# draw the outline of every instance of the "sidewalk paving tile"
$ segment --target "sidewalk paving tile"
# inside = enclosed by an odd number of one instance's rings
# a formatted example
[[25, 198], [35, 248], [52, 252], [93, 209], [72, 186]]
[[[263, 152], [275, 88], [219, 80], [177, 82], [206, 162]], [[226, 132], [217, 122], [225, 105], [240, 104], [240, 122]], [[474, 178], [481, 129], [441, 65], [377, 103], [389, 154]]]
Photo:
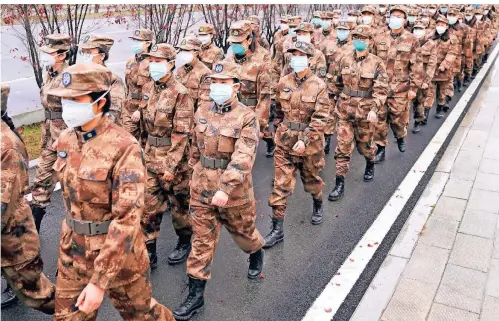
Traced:
[[456, 178], [460, 179], [473, 181], [475, 178], [480, 163], [482, 158], [483, 151], [468, 151], [460, 150], [453, 165], [451, 169], [451, 178]]
[[468, 199], [472, 188], [473, 187], [473, 183], [472, 181], [457, 179], [459, 178], [453, 178], [448, 181], [448, 182], [445, 187], [443, 194], [445, 196], [463, 199]]
[[483, 158], [480, 164], [479, 168], [479, 172], [486, 173], [494, 174], [499, 175], [499, 160], [495, 160], [491, 159]]
[[466, 234], [458, 233], [456, 239], [455, 243], [450, 256], [449, 263], [468, 268], [475, 269], [480, 271], [487, 272], [492, 254], [493, 240], [483, 238]]
[[474, 313], [439, 304], [435, 303], [433, 305], [427, 320], [430, 321], [478, 321], [479, 315]]
[[480, 313], [486, 284], [487, 274], [479, 271], [458, 266], [450, 264], [448, 264], [446, 268], [439, 288], [434, 301], [445, 305], [477, 313]]
[[493, 213], [499, 213], [499, 193], [495, 192], [477, 189], [473, 187], [471, 194], [468, 204], [467, 208], [485, 211]]
[[444, 153], [437, 166], [435, 171], [438, 172], [444, 172], [449, 173], [451, 170], [455, 160], [459, 152], [459, 146], [451, 146], [449, 145]]
[[432, 213], [432, 215], [436, 217], [447, 218], [457, 221], [461, 221], [463, 215], [466, 207], [466, 200], [446, 196], [442, 196], [438, 201]]
[[418, 243], [434, 246], [451, 250], [454, 243], [456, 233], [458, 228], [459, 222], [453, 220], [446, 217], [431, 216], [427, 222], [426, 227], [423, 231]]
[[[474, 184], [474, 188], [491, 191], [498, 192], [499, 192], [499, 175], [493, 174], [483, 173], [479, 171], [477, 174], [476, 179]], [[499, 145], [497, 148], [499, 149]]]
[[463, 151], [480, 151], [484, 150], [487, 142], [488, 135], [488, 131], [470, 129], [461, 147], [462, 152]]
[[[497, 298], [499, 298], [499, 259], [492, 259], [491, 262], [488, 281], [487, 282], [486, 295], [491, 296]], [[499, 316], [498, 314], [498, 318], [499, 320]]]
[[[496, 235], [494, 243], [494, 248], [492, 258], [499, 259], [499, 232], [497, 231], [496, 230]], [[498, 221], [498, 226], [499, 224], [499, 219]]]
[[420, 321], [424, 321], [431, 307], [432, 301], [437, 289], [437, 285], [420, 282], [420, 281], [402, 278], [396, 289], [393, 297], [381, 318], [382, 321], [398, 321], [403, 320]]
[[499, 160], [499, 137], [490, 137], [487, 142], [484, 154], [483, 155], [484, 158]]
[[485, 298], [484, 302], [481, 316], [480, 321], [496, 321], [498, 320], [499, 312], [499, 298], [497, 298], [489, 296], [485, 296]]
[[439, 284], [447, 262], [451, 250], [449, 250], [422, 244], [418, 244], [415, 249], [403, 273], [403, 277], [409, 279], [418, 280], [422, 282], [434, 284]]
[[499, 215], [493, 213], [470, 209], [467, 209], [464, 214], [463, 219], [459, 228], [459, 232], [463, 233], [477, 236], [490, 239], [493, 239], [495, 234], [497, 222]]

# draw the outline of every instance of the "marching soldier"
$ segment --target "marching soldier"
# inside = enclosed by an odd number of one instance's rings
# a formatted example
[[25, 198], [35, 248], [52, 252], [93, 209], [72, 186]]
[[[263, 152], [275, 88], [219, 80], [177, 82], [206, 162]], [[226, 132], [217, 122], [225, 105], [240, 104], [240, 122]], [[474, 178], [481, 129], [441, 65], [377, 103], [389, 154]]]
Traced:
[[[78, 46], [80, 50], [79, 59], [78, 63], [91, 63], [89, 62], [100, 64], [105, 66], [105, 64], [109, 57], [110, 50], [114, 43], [112, 38], [102, 35], [93, 35], [91, 36], [86, 36], [82, 43], [81, 42]], [[116, 124], [121, 125], [121, 118], [123, 106], [126, 98], [126, 90], [124, 82], [117, 74], [112, 72], [113, 80], [110, 93], [111, 97], [111, 108], [108, 114], [110, 119], [114, 121]]]
[[315, 43], [316, 47], [320, 50], [326, 46], [328, 42], [335, 41], [336, 39], [336, 31], [333, 22], [334, 13], [329, 11], [324, 14], [323, 18], [322, 37], [323, 35], [321, 42], [317, 43]]
[[406, 26], [406, 30], [412, 33], [414, 26], [419, 14], [419, 9], [417, 8], [411, 8], [408, 10], [408, 14]]
[[62, 71], [69, 66], [67, 62], [70, 57], [70, 39], [69, 35], [63, 34], [52, 34], [45, 37], [45, 43], [40, 49], [42, 53], [40, 59], [43, 66], [46, 70], [44, 77], [44, 82], [41, 88], [40, 93], [41, 102], [45, 112], [45, 119], [41, 125], [41, 151], [38, 162], [32, 193], [33, 200], [31, 205], [32, 213], [37, 231], [40, 232], [40, 228], [41, 222], [46, 212], [46, 207], [50, 204], [50, 200], [56, 184], [57, 180], [55, 173], [52, 168], [57, 158], [56, 152], [53, 150], [52, 145], [58, 138], [61, 132], [67, 127], [62, 118], [62, 107], [60, 98], [47, 94], [51, 89], [57, 87], [61, 80]]
[[198, 32], [198, 38], [202, 44], [201, 51], [199, 55], [199, 59], [211, 70], [213, 63], [220, 61], [224, 58], [224, 54], [222, 49], [217, 47], [214, 42], [213, 38], [216, 33], [213, 25], [209, 24], [204, 24], [199, 27]]
[[366, 159], [366, 166], [364, 176], [364, 181], [371, 181], [374, 177], [374, 161], [376, 149], [373, 139], [375, 126], [377, 119], [377, 111], [384, 105], [388, 91], [388, 81], [383, 60], [369, 52], [369, 44], [372, 40], [372, 34], [371, 27], [364, 25], [360, 25], [352, 32], [353, 46], [356, 51], [352, 54], [344, 55], [338, 64], [335, 64], [333, 74], [339, 75], [333, 85], [333, 89], [337, 84], [342, 88], [335, 110], [337, 117], [337, 145], [335, 153], [336, 165], [336, 186], [328, 198], [331, 201], [337, 201], [343, 196], [344, 192], [345, 177], [348, 170], [351, 157], [355, 144], [358, 150]]
[[323, 14], [323, 12], [319, 11], [314, 11], [312, 20], [311, 21], [314, 27], [314, 31], [312, 35], [312, 43], [317, 44], [321, 43], [322, 26], [322, 22], [321, 18]]
[[50, 95], [62, 98], [63, 116], [69, 128], [62, 133], [57, 142], [57, 159], [54, 166], [61, 183], [63, 201], [66, 208], [66, 216], [62, 223], [60, 238], [54, 320], [94, 320], [106, 293], [124, 320], [174, 320], [170, 310], [152, 298], [149, 277], [149, 262], [143, 234], [139, 223], [143, 213], [146, 176], [141, 147], [135, 138], [124, 129], [114, 124], [107, 114], [110, 109], [109, 93], [111, 89], [112, 73], [105, 66], [84, 63], [71, 66], [63, 72], [59, 86], [49, 91]]
[[[167, 208], [167, 199], [171, 205], [172, 223], [178, 238], [177, 245], [168, 257], [168, 264], [178, 264], [184, 262], [187, 258], [191, 249], [191, 240], [192, 230], [189, 220], [189, 186], [191, 171], [188, 165], [189, 140], [194, 114], [194, 105], [192, 95], [188, 94], [194, 90], [185, 88], [173, 75], [176, 55], [175, 48], [167, 44], [154, 45], [147, 55], [149, 62], [149, 70], [152, 80], [145, 85], [142, 91], [143, 95], [140, 108], [143, 116], [144, 126], [148, 134], [145, 150], [145, 161], [147, 169], [146, 204], [141, 223], [145, 236], [152, 269], [157, 267], [157, 239], [159, 235], [163, 214]], [[179, 49], [192, 49], [193, 42], [183, 39]], [[184, 77], [185, 70], [180, 72], [179, 80]]]
[[248, 19], [251, 23], [251, 27], [254, 38], [255, 36], [256, 42], [257, 44], [262, 47], [268, 51], [270, 51], [270, 45], [268, 41], [265, 37], [263, 37], [261, 29], [261, 23], [260, 18], [256, 15], [251, 15]]
[[429, 28], [434, 29], [435, 29], [436, 25], [436, 19], [439, 17], [440, 13], [438, 12], [439, 8], [439, 5], [435, 4], [430, 4], [426, 7], [426, 11], [429, 13], [430, 17], [430, 22]]
[[[275, 33], [274, 38], [274, 42], [273, 47], [275, 47], [277, 43], [281, 42], [284, 37], [289, 34], [289, 17], [287, 16], [281, 16], [279, 22], [280, 20], [279, 30]], [[271, 54], [275, 55], [275, 48]]]
[[223, 224], [227, 229], [238, 246], [249, 255], [248, 279], [258, 279], [262, 273], [264, 254], [262, 237], [255, 226], [256, 214], [256, 204], [253, 190], [251, 173], [255, 160], [260, 128], [256, 114], [237, 100], [237, 94], [242, 84], [241, 67], [231, 61], [224, 61], [214, 65], [210, 95], [214, 103], [201, 105], [195, 116], [195, 126], [189, 162], [189, 166], [193, 168], [193, 175], [190, 188], [191, 192], [190, 215], [194, 233], [193, 248], [187, 262], [187, 273], [189, 277], [189, 293], [185, 301], [173, 312], [176, 320], [187, 320], [204, 306], [204, 294], [206, 283], [211, 277], [211, 267]]
[[358, 22], [358, 16], [359, 18], [360, 14], [358, 14], [356, 10], [352, 10], [347, 13], [347, 23], [351, 30], [352, 30], [357, 26]]
[[329, 116], [330, 102], [328, 97], [325, 83], [309, 69], [309, 61], [314, 53], [314, 48], [310, 43], [297, 41], [288, 51], [292, 53], [291, 64], [294, 72], [282, 78], [278, 83], [276, 95], [277, 101], [275, 123], [277, 127], [275, 138], [277, 147], [274, 157], [275, 181], [274, 187], [269, 199], [269, 204], [273, 209], [272, 230], [265, 238], [265, 248], [271, 247], [284, 240], [284, 232], [283, 225], [286, 208], [287, 199], [292, 193], [295, 187], [297, 169], [299, 172], [306, 192], [312, 195], [313, 201], [313, 213], [311, 219], [312, 224], [321, 224], [323, 220], [323, 207], [322, 188], [324, 183], [319, 173], [325, 165], [324, 152], [324, 129]]
[[47, 314], [53, 314], [55, 307], [55, 287], [42, 272], [43, 264], [40, 254], [40, 243], [34, 220], [27, 201], [23, 196], [29, 186], [28, 157], [26, 149], [20, 137], [11, 123], [7, 114], [7, 103], [10, 86], [1, 84], [1, 131], [0, 135], [1, 149], [1, 267], [2, 276], [7, 280], [7, 289], [3, 292], [1, 305], [3, 309], [15, 303], [19, 297], [25, 305]]

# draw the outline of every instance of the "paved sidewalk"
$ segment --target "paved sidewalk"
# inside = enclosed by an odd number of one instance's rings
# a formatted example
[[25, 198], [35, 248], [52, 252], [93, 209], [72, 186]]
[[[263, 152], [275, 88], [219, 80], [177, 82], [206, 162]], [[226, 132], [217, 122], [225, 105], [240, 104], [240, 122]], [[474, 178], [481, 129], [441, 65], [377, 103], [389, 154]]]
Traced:
[[394, 321], [499, 321], [499, 62], [496, 62], [438, 165], [435, 172], [388, 255], [350, 321], [369, 321], [373, 320]]

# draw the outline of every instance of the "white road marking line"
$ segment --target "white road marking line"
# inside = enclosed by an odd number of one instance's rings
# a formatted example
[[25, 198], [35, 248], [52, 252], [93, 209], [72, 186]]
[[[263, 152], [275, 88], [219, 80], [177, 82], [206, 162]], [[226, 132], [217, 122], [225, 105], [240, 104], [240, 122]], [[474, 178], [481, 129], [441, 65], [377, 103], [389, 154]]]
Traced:
[[325, 288], [306, 313], [302, 321], [330, 321], [346, 298], [373, 256], [378, 246], [383, 240], [402, 210], [433, 160], [473, 95], [479, 88], [479, 84], [490, 68], [492, 62], [499, 52], [499, 44], [490, 56], [488, 63], [483, 66], [480, 72], [461, 98], [416, 162], [383, 209], [349, 256], [328, 283]]
[[[24, 196], [30, 203], [32, 200], [32, 193], [30, 193]], [[60, 183], [58, 181], [55, 187], [54, 192], [57, 191], [61, 189]]]

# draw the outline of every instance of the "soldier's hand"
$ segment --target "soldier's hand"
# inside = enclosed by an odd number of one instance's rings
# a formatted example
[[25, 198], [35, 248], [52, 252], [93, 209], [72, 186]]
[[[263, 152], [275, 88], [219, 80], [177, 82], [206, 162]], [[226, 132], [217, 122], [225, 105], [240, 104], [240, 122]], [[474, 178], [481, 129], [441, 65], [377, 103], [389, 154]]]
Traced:
[[136, 111], [133, 113], [131, 118], [133, 122], [138, 122], [140, 119], [140, 111], [136, 110], [138, 111]]
[[372, 123], [376, 122], [378, 117], [377, 116], [376, 112], [372, 111], [370, 111], [367, 116], [367, 120]]
[[89, 283], [80, 294], [75, 305], [82, 312], [86, 314], [90, 314], [91, 313], [99, 308], [103, 300], [105, 291], [97, 286], [91, 283]]
[[51, 150], [55, 151], [57, 150], [58, 140], [59, 139], [56, 139], [51, 146]]
[[305, 143], [302, 141], [300, 140], [294, 145], [293, 150], [294, 151], [298, 154], [303, 154], [305, 150]]
[[163, 179], [168, 182], [172, 181], [174, 179], [174, 175], [171, 173], [167, 171], [166, 170], [163, 176]]
[[441, 65], [439, 68], [439, 69], [441, 72], [445, 71], [446, 68], [444, 68], [446, 67]]
[[426, 83], [423, 83], [421, 88], [424, 89], [428, 89], [429, 87], [430, 86]]
[[412, 99], [416, 98], [416, 92], [415, 92], [411, 90], [408, 92], [408, 99], [410, 100], [414, 100]]
[[264, 134], [261, 130], [259, 133], [259, 137], [260, 139], [264, 138]]
[[220, 207], [226, 205], [228, 201], [228, 196], [225, 192], [218, 190], [220, 191], [217, 191], [212, 199], [212, 205]]

